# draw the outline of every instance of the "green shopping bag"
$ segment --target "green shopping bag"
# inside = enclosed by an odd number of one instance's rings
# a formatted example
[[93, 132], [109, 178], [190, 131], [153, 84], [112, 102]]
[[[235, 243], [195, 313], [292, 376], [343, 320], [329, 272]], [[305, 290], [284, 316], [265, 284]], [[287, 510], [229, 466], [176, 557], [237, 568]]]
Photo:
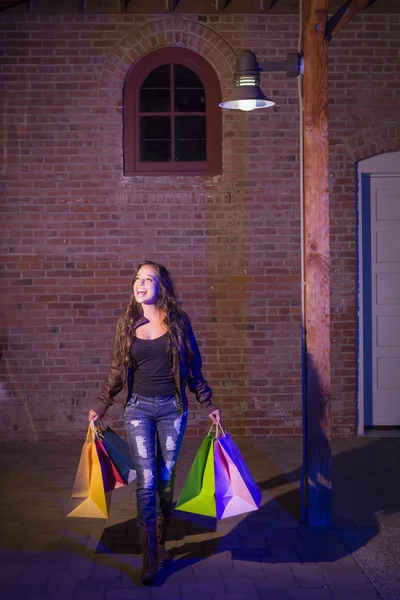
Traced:
[[215, 489], [214, 470], [214, 437], [211, 436], [211, 428], [207, 436], [202, 443], [197, 453], [192, 466], [187, 477], [183, 488], [175, 507], [178, 510], [207, 516], [216, 517]]

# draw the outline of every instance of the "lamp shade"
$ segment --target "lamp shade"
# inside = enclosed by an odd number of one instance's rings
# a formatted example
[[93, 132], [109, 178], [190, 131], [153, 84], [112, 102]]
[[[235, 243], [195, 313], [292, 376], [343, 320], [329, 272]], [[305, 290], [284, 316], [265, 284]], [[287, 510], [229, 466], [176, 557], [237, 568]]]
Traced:
[[223, 108], [234, 109], [238, 110], [249, 111], [260, 108], [266, 108], [274, 105], [275, 103], [264, 95], [260, 87], [260, 71], [255, 54], [247, 50], [241, 53], [237, 59], [237, 72], [235, 73], [234, 86], [231, 96], [219, 104]]

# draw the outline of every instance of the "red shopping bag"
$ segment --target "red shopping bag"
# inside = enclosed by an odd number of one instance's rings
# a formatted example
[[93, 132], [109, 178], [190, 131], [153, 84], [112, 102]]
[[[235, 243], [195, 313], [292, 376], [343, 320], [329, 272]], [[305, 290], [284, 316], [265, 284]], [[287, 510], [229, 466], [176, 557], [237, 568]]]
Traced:
[[102, 478], [105, 492], [108, 492], [123, 486], [126, 485], [122, 477], [116, 468], [101, 439], [95, 438], [95, 443], [99, 459], [102, 474]]

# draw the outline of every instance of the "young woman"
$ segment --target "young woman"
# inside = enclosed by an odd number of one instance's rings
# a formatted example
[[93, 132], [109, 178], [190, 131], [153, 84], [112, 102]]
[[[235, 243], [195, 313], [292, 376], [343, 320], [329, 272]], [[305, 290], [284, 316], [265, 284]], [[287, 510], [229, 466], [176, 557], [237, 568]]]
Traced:
[[127, 392], [124, 410], [124, 421], [128, 442], [137, 473], [137, 503], [139, 536], [143, 560], [141, 578], [144, 584], [151, 584], [165, 558], [165, 537], [172, 505], [176, 463], [187, 421], [187, 402], [186, 387], [195, 394], [197, 400], [213, 421], [220, 421], [220, 410], [211, 403], [212, 392], [201, 372], [201, 357], [189, 319], [176, 299], [170, 275], [166, 268], [154, 262], [146, 261], [138, 265], [133, 281], [132, 295], [126, 310], [117, 323], [109, 371], [101, 392], [99, 402], [89, 413], [89, 422], [103, 416], [117, 394], [125, 387]]

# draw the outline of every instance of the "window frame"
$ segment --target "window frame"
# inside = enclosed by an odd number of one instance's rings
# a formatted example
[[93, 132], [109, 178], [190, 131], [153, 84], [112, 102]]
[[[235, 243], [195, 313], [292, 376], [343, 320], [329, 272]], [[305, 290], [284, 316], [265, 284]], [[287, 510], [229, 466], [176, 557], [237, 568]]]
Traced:
[[[123, 136], [124, 176], [147, 175], [215, 175], [222, 173], [222, 109], [218, 106], [222, 99], [221, 87], [218, 76], [208, 61], [194, 51], [179, 47], [169, 46], [154, 50], [141, 58], [133, 65], [125, 80], [123, 102]], [[156, 68], [166, 63], [174, 63], [183, 65], [195, 72], [200, 78], [204, 86], [206, 102], [206, 161], [176, 162], [143, 162], [139, 160], [140, 131], [139, 120], [140, 92], [142, 84], [149, 73]], [[165, 117], [169, 115], [172, 120], [174, 111], [165, 113]], [[183, 111], [180, 115], [185, 116]]]

